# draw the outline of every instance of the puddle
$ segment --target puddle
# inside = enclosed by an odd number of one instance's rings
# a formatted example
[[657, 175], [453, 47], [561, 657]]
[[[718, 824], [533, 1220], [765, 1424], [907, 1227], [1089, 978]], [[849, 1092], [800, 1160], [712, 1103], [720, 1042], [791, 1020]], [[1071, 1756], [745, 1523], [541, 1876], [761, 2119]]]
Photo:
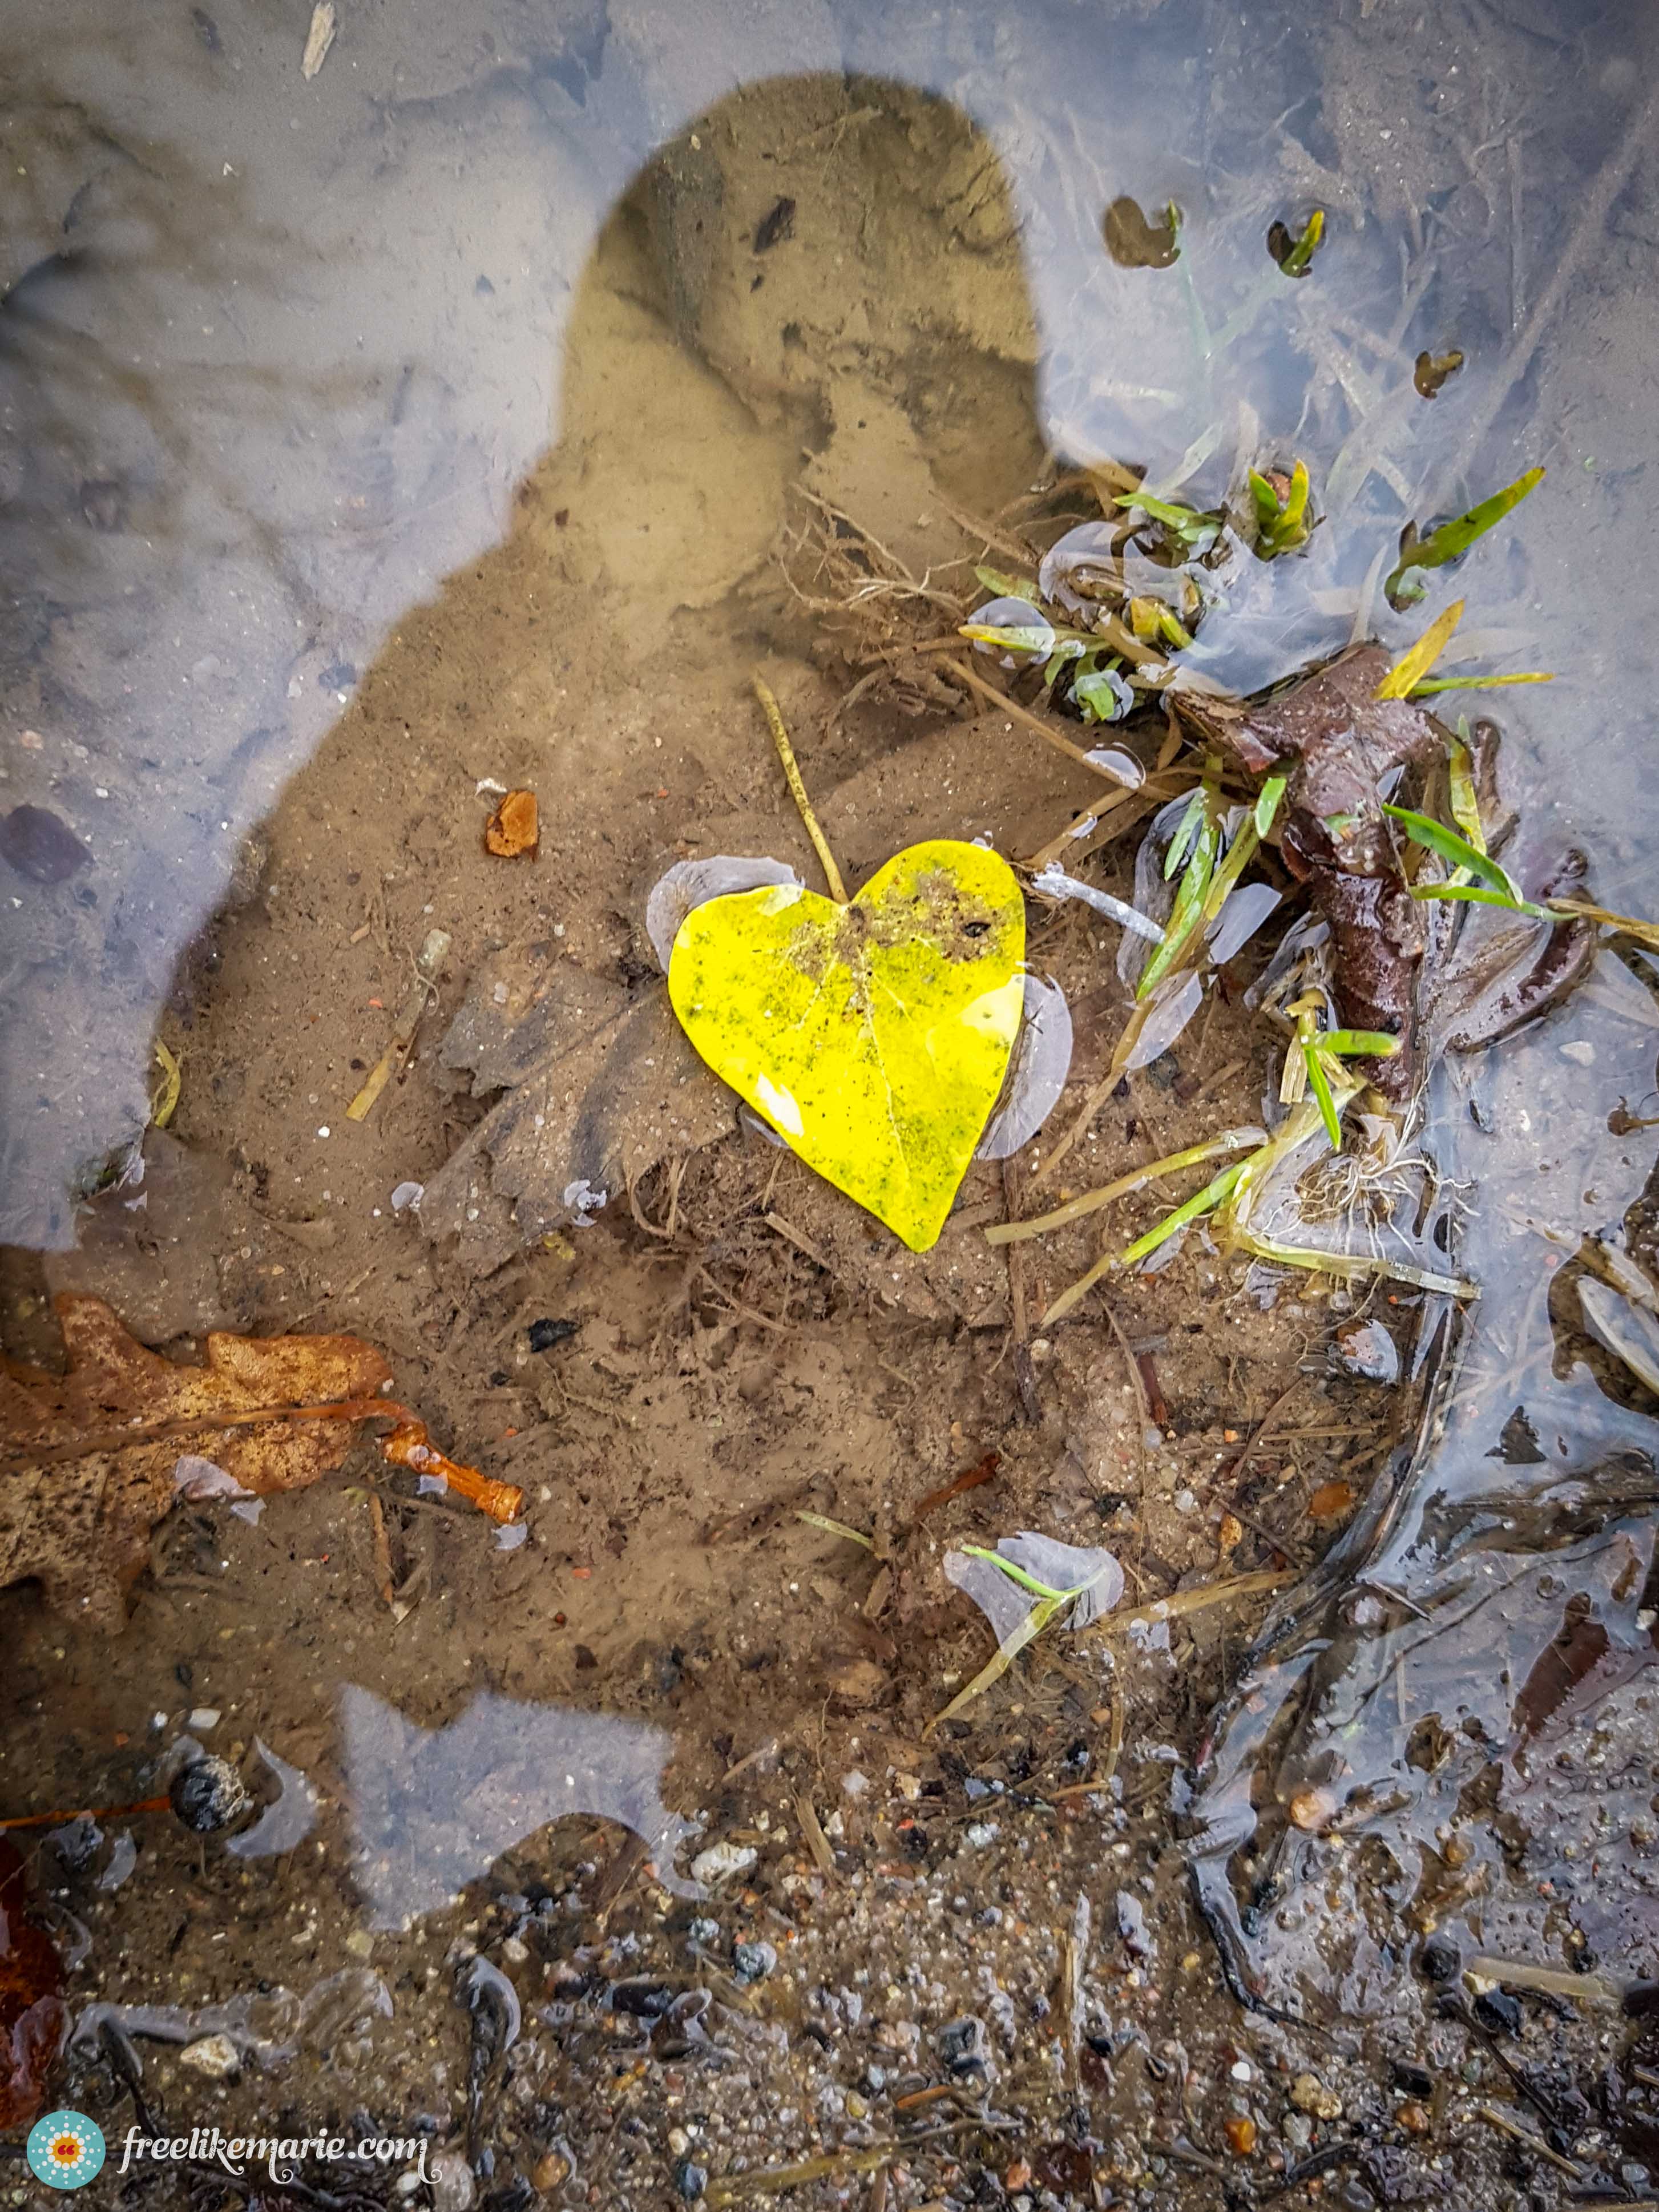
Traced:
[[[1205, 512], [1255, 463], [1307, 461], [1316, 526], [1293, 559], [1218, 548], [1187, 665], [1243, 693], [1371, 635], [1397, 655], [1451, 596], [1469, 610], [1445, 667], [1551, 669], [1553, 684], [1489, 693], [1522, 873], [1577, 847], [1607, 907], [1651, 912], [1652, 500], [1656, 58], [1640, 10], [1332, 21], [1127, 7], [1085, 37], [1070, 11], [588, 9], [385, 25], [347, 11], [311, 78], [303, 25], [195, 8], [131, 38], [91, 3], [4, 33], [8, 216], [0, 272], [0, 1288], [10, 1359], [52, 1365], [49, 1292], [103, 1295], [143, 1346], [197, 1359], [208, 1329], [361, 1335], [447, 1453], [521, 1497], [508, 1529], [365, 1450], [251, 1515], [192, 1489], [127, 1557], [125, 1633], [79, 1620], [133, 1501], [106, 1473], [64, 1511], [52, 1585], [0, 1588], [0, 1816], [99, 1810], [123, 1865], [15, 1836], [64, 1984], [0, 1977], [1, 2112], [59, 2013], [17, 2025], [27, 1988], [76, 2026], [52, 2092], [120, 2141], [131, 2114], [274, 2127], [412, 2138], [432, 2154], [411, 2189], [315, 2160], [308, 2182], [374, 2203], [733, 2203], [762, 2168], [799, 2204], [1261, 2201], [1310, 2157], [1344, 2202], [1510, 2203], [1522, 2185], [1647, 2191], [1659, 2163], [1654, 2057], [1618, 2007], [1654, 1971], [1655, 1401], [1582, 1322], [1583, 1239], [1651, 1264], [1658, 996], [1647, 956], [1606, 952], [1566, 1002], [1492, 1050], [1436, 1062], [1421, 1129], [1451, 1265], [1482, 1287], [1460, 1318], [1437, 1292], [1255, 1276], [1200, 1232], [1045, 1334], [1033, 1322], [1151, 1200], [1001, 1250], [982, 1226], [1061, 1200], [1030, 1153], [975, 1162], [939, 1243], [913, 1254], [734, 1115], [665, 1011], [659, 941], [711, 869], [820, 884], [749, 686], [763, 668], [849, 884], [920, 838], [987, 839], [1073, 888], [1032, 932], [1030, 994], [1073, 1038], [1066, 1125], [1108, 1073], [1126, 1009], [1112, 902], [1136, 899], [1133, 845], [1088, 809], [1148, 766], [1115, 740], [1103, 770], [1039, 748], [914, 655], [890, 690], [865, 682], [883, 604], [951, 614], [976, 560], [1020, 578], [1039, 484], [1106, 462]], [[1240, 989], [1102, 1096], [1067, 1193], [1259, 1120], [1277, 1067]], [[1132, 1620], [1045, 1641], [941, 1728], [988, 1645], [943, 1562], [1023, 1528], [1122, 1563]], [[1387, 603], [1399, 543], [1541, 464], [1545, 483], [1416, 609]], [[166, 1746], [187, 1731], [240, 1771], [264, 1809], [228, 1838], [146, 1807]], [[158, 1033], [179, 1064], [177, 1110], [147, 1136]], [[1349, 1322], [1389, 1336], [1366, 1377], [1329, 1349]], [[1476, 1958], [1581, 1978], [1508, 1996]], [[1237, 960], [1253, 975], [1282, 930], [1264, 898]], [[539, 841], [486, 836], [528, 789]]]

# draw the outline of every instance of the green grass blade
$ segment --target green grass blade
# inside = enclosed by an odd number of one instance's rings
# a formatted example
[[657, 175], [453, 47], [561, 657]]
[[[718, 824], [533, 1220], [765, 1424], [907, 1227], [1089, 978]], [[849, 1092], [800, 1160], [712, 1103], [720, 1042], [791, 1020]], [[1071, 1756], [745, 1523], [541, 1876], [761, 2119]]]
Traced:
[[1220, 836], [1219, 825], [1207, 813], [1200, 822], [1194, 849], [1179, 887], [1163, 944], [1153, 949], [1136, 987], [1136, 1000], [1144, 1000], [1177, 964], [1202, 917], [1206, 895], [1211, 884]]
[[873, 1549], [873, 1539], [845, 1523], [830, 1516], [803, 1510], [798, 1510], [795, 1517], [805, 1524], [847, 1540], [850, 1540], [867, 1549]]
[[1316, 1032], [1309, 1031], [1303, 1035], [1300, 1041], [1310, 1085], [1317, 1102], [1321, 1116], [1334, 1151], [1340, 1151], [1341, 1145], [1340, 1121], [1328, 1075], [1322, 1065]]
[[1005, 1674], [1019, 1652], [1045, 1630], [1067, 1600], [1041, 1601], [1000, 1647], [982, 1670], [924, 1728], [924, 1735], [958, 1713]]
[[1456, 831], [1419, 813], [1384, 802], [1382, 812], [1401, 823], [1410, 841], [1437, 854], [1455, 869], [1463, 869], [1512, 902], [1519, 902], [1519, 894], [1505, 871], [1484, 851]]
[[1206, 805], [1206, 788], [1201, 784], [1194, 788], [1164, 858], [1163, 874], [1165, 881], [1170, 880], [1183, 864], [1198, 831]]
[[1048, 625], [995, 626], [969, 623], [959, 626], [957, 634], [976, 643], [983, 643], [1005, 651], [1046, 657], [1058, 647], [1054, 631]]
[[1417, 900], [1449, 900], [1488, 904], [1532, 918], [1555, 921], [1568, 918], [1526, 900], [1510, 890], [1495, 889], [1484, 884], [1463, 883], [1442, 884], [1411, 886], [1411, 896]]
[[1270, 832], [1289, 780], [1282, 775], [1267, 777], [1261, 787], [1254, 810], [1254, 823], [1258, 839], [1265, 839]]
[[1314, 254], [1322, 242], [1326, 213], [1322, 208], [1315, 208], [1305, 227], [1279, 264], [1285, 275], [1297, 278], [1307, 273]]
[[1229, 1195], [1249, 1163], [1238, 1162], [1220, 1172], [1209, 1184], [1172, 1212], [1153, 1229], [1126, 1248], [1119, 1256], [1120, 1266], [1134, 1265], [1200, 1214], [1213, 1209]]
[[1219, 534], [1220, 518], [1212, 514], [1203, 514], [1181, 503], [1164, 501], [1143, 490], [1115, 495], [1115, 504], [1126, 511], [1139, 511], [1176, 534], [1194, 553], [1207, 550]]
[[1401, 1050], [1401, 1039], [1390, 1032], [1338, 1029], [1320, 1033], [1316, 1041], [1322, 1051], [1340, 1056], [1394, 1057]]
[[1450, 739], [1449, 767], [1451, 810], [1458, 827], [1475, 849], [1485, 855], [1488, 849], [1479, 807], [1472, 758], [1468, 742], [1468, 720], [1460, 718], [1459, 735]]
[[1034, 605], [1042, 605], [1039, 586], [1036, 580], [997, 569], [988, 565], [975, 566], [974, 573], [981, 586], [996, 598], [1012, 598]]
[[1078, 1595], [1077, 1589], [1060, 1590], [1043, 1583], [1026, 1570], [993, 1548], [965, 1543], [959, 1547], [965, 1555], [988, 1560], [1022, 1588], [1041, 1598], [1062, 1601]]
[[1437, 568], [1462, 556], [1534, 489], [1546, 473], [1543, 466], [1534, 468], [1462, 515], [1443, 524], [1428, 536], [1407, 548], [1383, 588], [1392, 605], [1402, 578], [1413, 568]]

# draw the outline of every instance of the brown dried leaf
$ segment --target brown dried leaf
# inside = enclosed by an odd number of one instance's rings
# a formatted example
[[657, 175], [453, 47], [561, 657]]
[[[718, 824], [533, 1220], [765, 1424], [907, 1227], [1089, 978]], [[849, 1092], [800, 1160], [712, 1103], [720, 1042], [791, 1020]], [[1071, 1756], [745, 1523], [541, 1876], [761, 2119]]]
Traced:
[[[147, 1559], [150, 1532], [174, 1503], [173, 1468], [182, 1454], [208, 1456], [256, 1495], [304, 1487], [339, 1466], [354, 1437], [353, 1419], [284, 1419], [284, 1409], [374, 1398], [391, 1376], [380, 1352], [353, 1336], [296, 1336], [256, 1340], [221, 1333], [208, 1336], [206, 1367], [177, 1365], [140, 1346], [102, 1300], [69, 1293], [54, 1301], [69, 1359], [64, 1375], [0, 1362], [0, 1585], [36, 1577], [49, 1604], [66, 1615], [113, 1630], [125, 1623], [125, 1591]], [[123, 1443], [124, 1431], [147, 1431], [144, 1442]]]
[[58, 1952], [47, 1936], [26, 1917], [27, 1884], [23, 1861], [9, 1840], [0, 1836], [0, 2128], [9, 2130], [29, 2125], [44, 2105], [47, 2072], [58, 2052], [68, 2015], [61, 1999], [62, 1971]]
[[483, 1271], [501, 1263], [517, 1246], [570, 1223], [601, 1189], [612, 1198], [672, 1154], [689, 1154], [735, 1128], [735, 1101], [695, 1054], [658, 987], [631, 1001], [615, 984], [575, 969], [542, 945], [508, 949], [482, 965], [442, 1048], [443, 1064], [472, 1070], [475, 1093], [507, 1088], [507, 1092], [426, 1186], [420, 1217], [428, 1236], [459, 1235], [463, 1258]]
[[487, 852], [498, 857], [536, 856], [539, 840], [538, 807], [535, 794], [527, 789], [516, 789], [505, 793], [488, 823], [483, 837]]

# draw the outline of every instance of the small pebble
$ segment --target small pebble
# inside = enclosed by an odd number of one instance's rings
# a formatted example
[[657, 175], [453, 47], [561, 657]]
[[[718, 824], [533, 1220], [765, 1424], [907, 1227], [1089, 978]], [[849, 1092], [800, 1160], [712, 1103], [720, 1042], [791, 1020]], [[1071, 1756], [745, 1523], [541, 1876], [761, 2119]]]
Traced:
[[531, 2179], [535, 2187], [544, 2194], [558, 2188], [568, 2179], [572, 2169], [569, 2160], [556, 2151], [549, 2150], [543, 2154], [532, 2169]]
[[998, 1824], [992, 1822], [975, 1822], [969, 1825], [964, 1832], [964, 1840], [972, 1849], [981, 1850], [988, 1848], [994, 1840], [999, 1831]]
[[186, 1724], [191, 1730], [206, 1732], [216, 1727], [222, 1717], [221, 1710], [209, 1707], [197, 1707], [188, 1714]]
[[1296, 2076], [1290, 2092], [1291, 2103], [1299, 2111], [1322, 2120], [1334, 2120], [1342, 2117], [1343, 2106], [1341, 2098], [1310, 2071]]
[[211, 2080], [227, 2080], [240, 2071], [240, 2056], [232, 2040], [222, 2033], [201, 2039], [185, 2046], [179, 2053], [179, 2063]]
[[1235, 2115], [1227, 2118], [1224, 2124], [1229, 2143], [1235, 2154], [1242, 2157], [1252, 2154], [1256, 2146], [1257, 2130], [1255, 2122], [1249, 2117]]
[[709, 1917], [699, 1917], [690, 1922], [686, 1931], [686, 1942], [693, 1948], [706, 1948], [718, 1942], [720, 1934], [720, 1923]]
[[775, 1971], [778, 1962], [777, 1953], [772, 1945], [764, 1942], [738, 1942], [733, 1948], [732, 1959], [734, 1973], [740, 1981], [747, 1984], [764, 1979]]
[[373, 1933], [366, 1929], [356, 1929], [345, 1937], [343, 1948], [349, 1954], [361, 1960], [367, 1961], [372, 1954], [375, 1940]]
[[674, 2185], [680, 2196], [690, 2203], [702, 2197], [707, 2186], [708, 2177], [707, 2168], [691, 2160], [681, 2159], [674, 2168]]

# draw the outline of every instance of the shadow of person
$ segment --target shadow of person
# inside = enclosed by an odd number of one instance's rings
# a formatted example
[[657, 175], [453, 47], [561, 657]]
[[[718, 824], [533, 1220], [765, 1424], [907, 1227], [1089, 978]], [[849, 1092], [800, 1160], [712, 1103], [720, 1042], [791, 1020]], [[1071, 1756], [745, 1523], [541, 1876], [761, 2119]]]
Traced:
[[[623, 1194], [671, 1152], [686, 1153], [733, 1127], [732, 1101], [698, 1066], [666, 1013], [641, 924], [648, 885], [674, 859], [733, 848], [816, 867], [748, 688], [750, 666], [766, 659], [829, 827], [860, 875], [916, 836], [994, 833], [1022, 852], [1071, 817], [1098, 779], [975, 721], [928, 729], [874, 698], [835, 711], [860, 675], [811, 615], [811, 562], [790, 535], [806, 521], [875, 544], [927, 592], [930, 576], [969, 589], [1000, 511], [1043, 466], [1035, 388], [1037, 349], [1016, 225], [1000, 167], [981, 137], [948, 104], [885, 81], [807, 76], [749, 87], [714, 109], [647, 166], [605, 226], [568, 317], [561, 437], [519, 489], [507, 538], [404, 622], [270, 822], [274, 895], [222, 933], [223, 971], [201, 1010], [197, 1048], [217, 1073], [195, 1130], [259, 1162], [288, 1212], [321, 1206], [323, 1190], [425, 1176], [424, 1226], [456, 1235], [472, 1274], [573, 1220], [572, 1188]], [[434, 925], [452, 933], [448, 973], [472, 988], [443, 1059], [505, 1104], [442, 1170], [471, 1107], [416, 1083], [359, 1127], [342, 1110], [383, 1042], [404, 960]], [[479, 833], [501, 787], [536, 791], [540, 855], [515, 864], [487, 855]], [[973, 1313], [1001, 1311], [1006, 1269], [976, 1261]], [[934, 1289], [917, 1293], [932, 1317], [964, 1309]]]

